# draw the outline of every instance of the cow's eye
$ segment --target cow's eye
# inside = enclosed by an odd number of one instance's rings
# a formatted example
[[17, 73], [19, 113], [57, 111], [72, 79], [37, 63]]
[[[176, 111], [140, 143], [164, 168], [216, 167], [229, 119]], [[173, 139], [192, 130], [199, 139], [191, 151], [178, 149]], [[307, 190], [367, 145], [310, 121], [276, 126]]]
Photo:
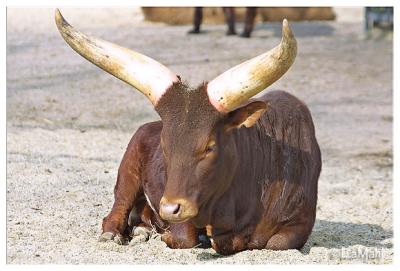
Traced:
[[206, 150], [205, 151], [206, 155], [207, 154], [214, 152], [216, 149], [216, 144], [211, 145], [207, 146]]

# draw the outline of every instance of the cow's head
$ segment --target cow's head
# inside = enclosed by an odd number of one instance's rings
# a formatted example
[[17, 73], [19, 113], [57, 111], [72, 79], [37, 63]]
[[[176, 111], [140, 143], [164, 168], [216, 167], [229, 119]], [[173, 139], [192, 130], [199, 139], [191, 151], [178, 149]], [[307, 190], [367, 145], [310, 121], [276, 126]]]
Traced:
[[196, 224], [207, 223], [213, 204], [229, 187], [238, 164], [237, 143], [232, 135], [240, 128], [254, 125], [266, 109], [266, 104], [260, 101], [248, 102], [250, 98], [277, 80], [287, 71], [294, 61], [297, 49], [295, 39], [285, 19], [283, 23], [283, 37], [280, 44], [271, 50], [230, 69], [209, 82], [203, 84], [196, 88], [192, 88], [181, 82], [180, 77], [158, 62], [141, 54], [105, 41], [86, 36], [71, 27], [57, 9], [56, 14], [56, 23], [63, 37], [70, 46], [84, 57], [104, 70], [131, 85], [148, 97], [161, 117], [163, 124], [160, 149], [165, 158], [166, 172], [166, 187], [160, 203], [160, 216], [171, 222], [182, 222], [195, 217]]

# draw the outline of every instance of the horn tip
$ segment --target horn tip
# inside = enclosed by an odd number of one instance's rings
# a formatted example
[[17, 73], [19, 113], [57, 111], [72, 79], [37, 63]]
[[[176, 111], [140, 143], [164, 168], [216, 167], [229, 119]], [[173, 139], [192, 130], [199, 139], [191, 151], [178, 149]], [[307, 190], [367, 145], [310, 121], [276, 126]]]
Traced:
[[291, 28], [290, 28], [288, 20], [285, 18], [284, 17], [282, 24], [282, 31], [283, 37], [287, 39], [287, 38], [292, 39], [290, 38], [294, 38], [293, 35]]
[[282, 24], [282, 28], [284, 32], [286, 32], [290, 31], [289, 23], [287, 19], [285, 18], [284, 17]]
[[59, 9], [57, 7], [55, 10], [55, 20], [58, 27], [59, 28], [61, 29], [65, 24], [67, 24]]
[[56, 20], [60, 19], [62, 16], [60, 11], [57, 7], [55, 10], [55, 16]]
[[60, 11], [57, 7], [55, 10], [55, 20], [57, 25], [59, 25], [59, 24], [62, 20], [62, 16]]

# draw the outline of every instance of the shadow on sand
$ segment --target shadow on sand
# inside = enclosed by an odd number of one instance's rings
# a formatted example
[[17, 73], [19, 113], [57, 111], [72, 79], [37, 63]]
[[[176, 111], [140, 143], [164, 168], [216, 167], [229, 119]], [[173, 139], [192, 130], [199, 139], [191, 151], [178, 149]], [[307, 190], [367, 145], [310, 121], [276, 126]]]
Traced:
[[[296, 37], [302, 37], [325, 36], [332, 36], [334, 33], [334, 28], [326, 22], [312, 21], [314, 22], [291, 22], [290, 25], [291, 28], [295, 34]], [[268, 30], [273, 32], [273, 36], [280, 38], [282, 35], [282, 23], [278, 22], [268, 22], [264, 23], [260, 23], [256, 24], [255, 25], [254, 31], [261, 30]], [[267, 36], [263, 37], [259, 36], [259, 38], [268, 38]]]
[[381, 226], [374, 224], [362, 224], [339, 222], [335, 222], [323, 220], [316, 220], [313, 231], [304, 247], [300, 250], [304, 254], [309, 254], [311, 247], [324, 247], [329, 249], [334, 248], [340, 249], [352, 246], [359, 245], [367, 247], [386, 248], [392, 247], [392, 243], [383, 243], [384, 240], [393, 237], [393, 230], [384, 230]]

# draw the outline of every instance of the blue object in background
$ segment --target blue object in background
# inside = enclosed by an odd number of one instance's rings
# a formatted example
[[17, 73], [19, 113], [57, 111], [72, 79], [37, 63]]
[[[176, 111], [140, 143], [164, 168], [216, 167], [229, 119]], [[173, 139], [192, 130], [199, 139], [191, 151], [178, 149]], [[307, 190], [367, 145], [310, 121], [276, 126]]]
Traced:
[[377, 27], [387, 29], [393, 29], [393, 7], [366, 7], [365, 10], [365, 30], [367, 31], [375, 27]]

